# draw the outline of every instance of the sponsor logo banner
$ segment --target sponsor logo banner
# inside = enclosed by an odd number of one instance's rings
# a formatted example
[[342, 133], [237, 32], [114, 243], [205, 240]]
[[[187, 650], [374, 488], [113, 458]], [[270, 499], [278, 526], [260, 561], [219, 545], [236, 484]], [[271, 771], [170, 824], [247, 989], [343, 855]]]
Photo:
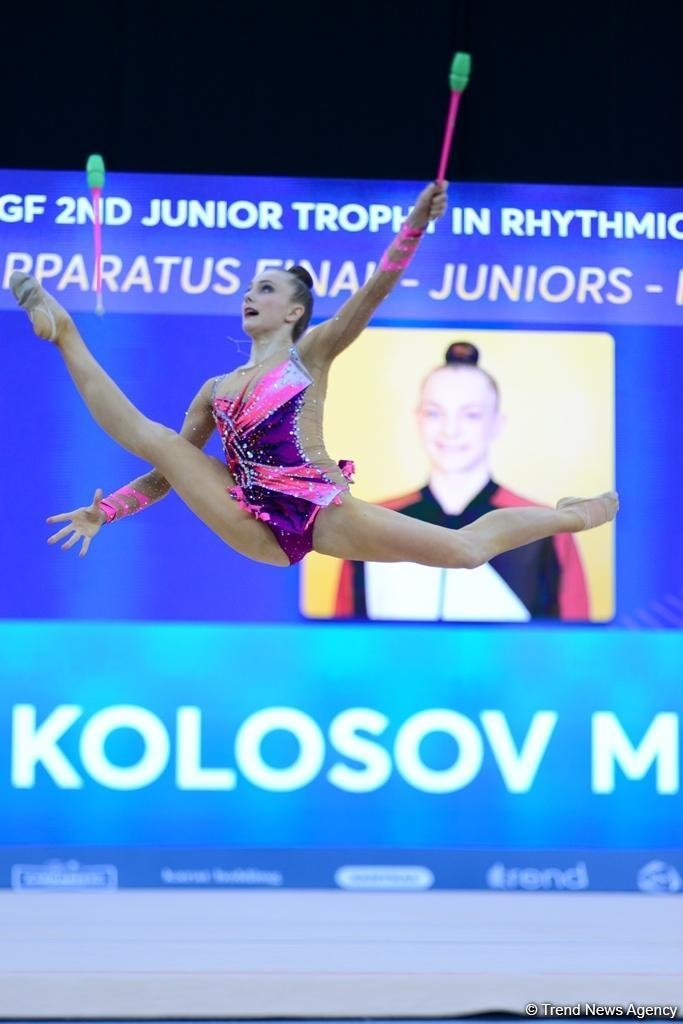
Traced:
[[321, 888], [373, 892], [390, 891], [477, 890], [541, 892], [618, 891], [676, 894], [683, 892], [683, 850], [632, 851], [604, 850], [428, 850], [402, 849], [384, 850], [337, 848], [264, 849], [111, 847], [101, 848], [0, 848], [0, 887], [39, 891], [75, 889], [94, 890], [144, 888], [226, 889]]

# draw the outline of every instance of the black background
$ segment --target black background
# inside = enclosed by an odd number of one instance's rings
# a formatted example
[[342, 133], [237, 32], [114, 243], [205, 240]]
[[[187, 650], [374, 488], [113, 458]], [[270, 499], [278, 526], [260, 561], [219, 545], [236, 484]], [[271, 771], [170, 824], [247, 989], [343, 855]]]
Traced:
[[493, 181], [658, 184], [683, 184], [683, 12], [678, 2], [617, 0], [520, 2], [501, 0], [413, 0], [409, 3], [366, 0], [285, 3], [200, 0], [184, 4], [123, 1], [98, 4], [75, 3], [6, 8], [0, 25], [3, 101], [2, 167], [80, 168], [90, 152], [101, 151], [111, 170], [426, 179], [435, 175], [448, 99], [448, 69], [455, 49], [471, 51], [474, 73], [462, 105], [450, 177]]

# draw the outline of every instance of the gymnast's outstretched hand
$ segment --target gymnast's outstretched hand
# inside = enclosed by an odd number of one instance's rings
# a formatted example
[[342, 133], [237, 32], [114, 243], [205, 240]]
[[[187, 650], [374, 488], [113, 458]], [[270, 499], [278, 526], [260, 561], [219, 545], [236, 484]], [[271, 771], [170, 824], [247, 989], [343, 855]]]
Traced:
[[82, 538], [82, 543], [79, 556], [83, 558], [87, 553], [92, 539], [99, 531], [106, 519], [106, 515], [100, 504], [104, 492], [98, 488], [95, 492], [91, 505], [66, 513], [57, 514], [47, 518], [47, 523], [69, 522], [65, 526], [49, 537], [47, 542], [52, 545], [68, 537], [61, 546], [62, 550], [70, 549]]

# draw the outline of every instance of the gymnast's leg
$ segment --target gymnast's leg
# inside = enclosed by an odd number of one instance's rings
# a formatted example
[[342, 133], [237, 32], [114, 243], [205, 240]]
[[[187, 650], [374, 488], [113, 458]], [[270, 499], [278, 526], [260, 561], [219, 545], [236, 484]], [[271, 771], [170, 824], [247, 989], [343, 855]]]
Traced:
[[393, 511], [358, 500], [347, 494], [340, 505], [327, 507], [317, 516], [314, 532], [314, 548], [318, 552], [349, 560], [388, 562], [409, 561], [425, 565], [446, 568], [476, 568], [502, 552], [560, 533], [576, 532], [603, 524], [613, 519], [618, 507], [618, 498], [613, 491], [592, 499], [563, 498], [556, 509], [529, 507], [496, 510], [486, 514], [472, 524], [458, 530], [428, 524]]
[[67, 312], [35, 280], [17, 272], [12, 275], [11, 286], [19, 302], [28, 313], [38, 336], [53, 342], [61, 354], [77, 388], [96, 422], [123, 447], [154, 465], [193, 512], [224, 541], [248, 557], [274, 565], [287, 566], [289, 561], [270, 530], [228, 497], [225, 491], [235, 483], [227, 468], [217, 460], [207, 455], [172, 430], [145, 417], [128, 399], [92, 356]]

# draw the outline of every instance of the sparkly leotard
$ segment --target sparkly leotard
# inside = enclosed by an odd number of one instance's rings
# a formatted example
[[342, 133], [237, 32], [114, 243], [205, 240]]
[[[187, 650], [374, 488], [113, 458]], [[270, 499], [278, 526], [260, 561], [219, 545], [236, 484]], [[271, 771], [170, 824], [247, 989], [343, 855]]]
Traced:
[[[314, 519], [321, 508], [340, 501], [353, 472], [353, 464], [346, 459], [335, 465], [322, 447], [321, 414], [316, 396], [306, 396], [319, 387], [304, 366], [296, 350], [292, 347], [286, 359], [255, 380], [249, 380], [236, 396], [218, 394], [217, 389], [223, 378], [215, 380], [212, 399], [212, 411], [222, 442], [227, 464], [236, 482], [228, 492], [243, 508], [270, 528], [292, 565], [301, 560], [311, 549]], [[307, 453], [313, 451], [315, 462]]]

